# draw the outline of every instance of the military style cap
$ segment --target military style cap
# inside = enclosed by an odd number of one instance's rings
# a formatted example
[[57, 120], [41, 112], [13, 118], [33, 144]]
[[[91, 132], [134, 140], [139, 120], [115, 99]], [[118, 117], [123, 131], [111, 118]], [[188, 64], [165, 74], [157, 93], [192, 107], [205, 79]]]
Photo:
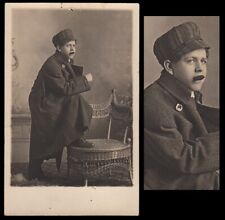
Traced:
[[60, 31], [60, 32], [53, 36], [52, 41], [55, 47], [58, 45], [58, 46], [62, 46], [66, 44], [67, 42], [72, 41], [74, 40], [75, 42], [75, 38], [74, 38], [72, 30], [68, 29], [67, 29]]
[[160, 37], [155, 41], [153, 50], [155, 55], [157, 58], [160, 64], [163, 65], [163, 62], [168, 59], [172, 61], [174, 61], [178, 60], [181, 56], [194, 50], [201, 49], [209, 49], [210, 47], [206, 42], [205, 43], [201, 37], [201, 36], [199, 27], [194, 23], [192, 22], [188, 22], [184, 23], [174, 27]]

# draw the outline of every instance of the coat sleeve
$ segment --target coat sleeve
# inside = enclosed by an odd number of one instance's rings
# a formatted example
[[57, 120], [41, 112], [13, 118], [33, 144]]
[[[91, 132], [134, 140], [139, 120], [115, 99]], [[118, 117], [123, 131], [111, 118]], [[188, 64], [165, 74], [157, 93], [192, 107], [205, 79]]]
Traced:
[[171, 114], [163, 110], [163, 105], [160, 109], [156, 107], [152, 108], [152, 105], [145, 105], [145, 114], [144, 118], [145, 124], [144, 133], [145, 155], [148, 158], [153, 158], [159, 163], [163, 166], [171, 170], [175, 173], [192, 174], [197, 174], [201, 173], [214, 171], [219, 168], [219, 132], [215, 132], [209, 133], [204, 136], [200, 137], [190, 140], [183, 140], [182, 134], [178, 130], [176, 125], [175, 120]]
[[90, 90], [90, 86], [85, 76], [81, 75], [77, 76], [76, 78], [72, 78], [67, 80], [64, 76], [61, 69], [59, 65], [58, 65], [52, 61], [51, 61], [47, 63], [46, 64], [44, 68], [44, 75], [45, 81], [47, 86], [52, 89], [56, 92], [62, 95], [69, 96], [81, 93]]
[[200, 114], [208, 131], [211, 132], [219, 131], [219, 125], [220, 127], [219, 120], [219, 109], [217, 108], [209, 107], [201, 104], [197, 104], [198, 111]]

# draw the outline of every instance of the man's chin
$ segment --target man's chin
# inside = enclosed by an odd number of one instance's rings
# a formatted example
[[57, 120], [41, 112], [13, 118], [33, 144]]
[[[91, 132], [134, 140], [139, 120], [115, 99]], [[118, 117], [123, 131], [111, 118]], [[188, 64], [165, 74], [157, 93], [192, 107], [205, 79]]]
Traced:
[[203, 84], [201, 83], [195, 83], [193, 84], [192, 84], [188, 87], [193, 91], [200, 91], [202, 87]]
[[73, 55], [69, 55], [69, 59], [73, 59], [74, 57], [74, 53]]

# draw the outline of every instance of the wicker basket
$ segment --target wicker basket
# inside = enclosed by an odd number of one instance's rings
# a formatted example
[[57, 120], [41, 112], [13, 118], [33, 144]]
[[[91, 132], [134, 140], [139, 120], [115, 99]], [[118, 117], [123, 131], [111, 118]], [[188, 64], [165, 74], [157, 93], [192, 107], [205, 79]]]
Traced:
[[96, 146], [92, 148], [88, 148], [70, 147], [68, 150], [68, 170], [72, 167], [81, 175], [87, 179], [95, 177], [106, 176], [110, 176], [114, 173], [118, 173], [122, 174], [127, 173], [130, 175], [132, 171], [131, 168], [131, 145], [127, 144], [123, 144], [123, 143], [117, 140], [111, 139], [90, 139], [89, 141], [93, 143]]

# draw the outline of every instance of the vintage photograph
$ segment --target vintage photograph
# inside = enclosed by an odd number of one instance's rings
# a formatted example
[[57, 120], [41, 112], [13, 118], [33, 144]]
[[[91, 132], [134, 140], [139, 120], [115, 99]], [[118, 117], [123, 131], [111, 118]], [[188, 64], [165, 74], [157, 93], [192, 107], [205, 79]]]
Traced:
[[219, 17], [213, 16], [146, 16], [144, 19], [144, 134], [144, 190], [219, 190], [219, 108]]
[[[8, 214], [42, 214], [46, 215], [83, 214], [125, 214], [129, 215], [138, 214], [139, 150], [138, 128], [139, 104], [139, 4], [100, 4], [32, 3], [8, 3], [5, 8], [6, 22], [5, 38], [6, 42], [5, 77], [6, 111], [5, 124], [5, 202]], [[64, 209], [58, 204], [54, 204], [57, 199], [64, 202]], [[29, 202], [32, 198], [33, 205], [27, 208], [24, 204]], [[105, 198], [110, 198], [110, 204], [103, 203]], [[23, 207], [18, 203], [21, 198], [24, 202]], [[75, 199], [70, 199], [73, 194]], [[38, 203], [39, 207], [34, 206]]]

